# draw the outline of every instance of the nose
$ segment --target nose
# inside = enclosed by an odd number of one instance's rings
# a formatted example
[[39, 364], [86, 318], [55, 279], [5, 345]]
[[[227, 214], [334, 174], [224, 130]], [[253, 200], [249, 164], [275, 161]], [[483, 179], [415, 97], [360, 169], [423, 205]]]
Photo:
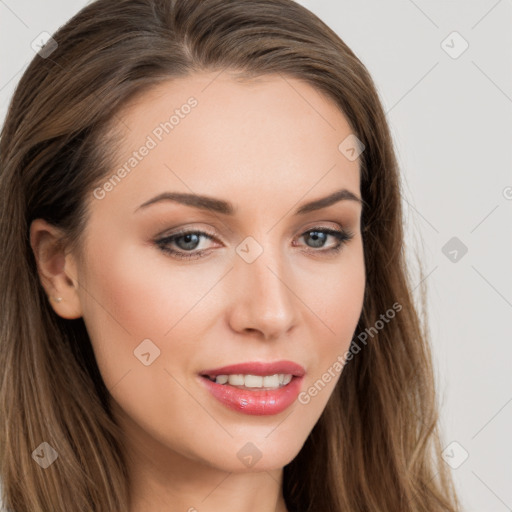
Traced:
[[296, 324], [298, 317], [297, 307], [300, 302], [293, 291], [292, 273], [283, 256], [277, 249], [273, 250], [266, 247], [257, 259], [250, 263], [237, 255], [234, 268], [230, 277], [231, 281], [230, 287], [233, 292], [229, 320], [232, 329], [240, 333], [249, 332], [256, 332], [265, 339], [277, 339], [287, 334]]

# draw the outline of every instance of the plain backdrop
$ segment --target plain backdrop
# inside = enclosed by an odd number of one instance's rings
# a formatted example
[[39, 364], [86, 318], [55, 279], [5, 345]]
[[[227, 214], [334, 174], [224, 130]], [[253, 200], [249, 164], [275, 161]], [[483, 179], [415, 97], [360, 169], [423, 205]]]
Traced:
[[[423, 278], [429, 293], [428, 309], [441, 411], [444, 457], [451, 466], [466, 512], [502, 512], [512, 509], [512, 338], [510, 324], [512, 313], [512, 0], [304, 0], [300, 1], [333, 28], [368, 68], [377, 86], [393, 134], [402, 174], [408, 256], [414, 269], [417, 253], [426, 272]], [[2, 123], [16, 84], [34, 54], [31, 42], [43, 31], [51, 34], [87, 3], [75, 0], [0, 0], [0, 119]]]

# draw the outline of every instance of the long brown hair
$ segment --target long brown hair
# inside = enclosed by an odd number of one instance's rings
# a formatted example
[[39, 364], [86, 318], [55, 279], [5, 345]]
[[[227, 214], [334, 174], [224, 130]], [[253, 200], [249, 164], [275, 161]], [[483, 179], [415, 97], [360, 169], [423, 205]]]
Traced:
[[[109, 408], [108, 393], [97, 367], [83, 319], [67, 320], [56, 315], [40, 282], [28, 235], [31, 221], [41, 217], [63, 230], [63, 242], [78, 254], [88, 216], [85, 197], [112, 172], [115, 117], [130, 98], [161, 82], [198, 71], [233, 70], [246, 79], [272, 73], [304, 80], [334, 101], [365, 148], [361, 156], [361, 192], [365, 205], [361, 219], [367, 280], [363, 309], [356, 332], [373, 334], [346, 365], [323, 413], [296, 458], [284, 468], [283, 492], [289, 511], [324, 511], [434, 512], [459, 510], [450, 474], [440, 456], [438, 412], [426, 322], [422, 322], [412, 296], [411, 277], [405, 262], [398, 167], [385, 115], [369, 72], [339, 36], [308, 10], [291, 0], [98, 0], [89, 4], [58, 30], [24, 72], [10, 104], [0, 141], [0, 218], [2, 234], [0, 249], [0, 364], [3, 373], [1, 381], [0, 463], [5, 505], [17, 512], [80, 511], [128, 511], [127, 473], [120, 442], [121, 434]], [[34, 461], [45, 442], [57, 452], [59, 458], [44, 470]], [[401, 311], [381, 329], [374, 328], [380, 317], [398, 302]]]

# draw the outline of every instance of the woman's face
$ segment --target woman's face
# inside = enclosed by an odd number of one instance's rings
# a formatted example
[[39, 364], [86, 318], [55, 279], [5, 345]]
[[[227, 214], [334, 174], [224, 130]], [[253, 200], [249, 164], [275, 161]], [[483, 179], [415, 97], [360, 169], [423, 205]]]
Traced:
[[[164, 83], [132, 102], [117, 119], [125, 137], [110, 176], [89, 196], [90, 220], [85, 234], [84, 264], [76, 266], [79, 303], [103, 380], [112, 395], [115, 414], [127, 434], [127, 446], [156, 460], [201, 464], [232, 472], [277, 469], [293, 460], [322, 413], [340, 375], [339, 362], [349, 346], [362, 310], [365, 274], [360, 223], [361, 218], [359, 160], [347, 157], [338, 147], [352, 131], [337, 107], [309, 85], [291, 78], [268, 76], [252, 82], [237, 82], [225, 72], [197, 74]], [[355, 197], [314, 205], [316, 201], [343, 189]], [[162, 194], [186, 194], [185, 199], [151, 201]], [[336, 237], [339, 230], [354, 234], [350, 240]], [[211, 381], [206, 375], [229, 375]], [[220, 369], [232, 365], [248, 365], [240, 368]], [[307, 392], [316, 383], [317, 393]]]

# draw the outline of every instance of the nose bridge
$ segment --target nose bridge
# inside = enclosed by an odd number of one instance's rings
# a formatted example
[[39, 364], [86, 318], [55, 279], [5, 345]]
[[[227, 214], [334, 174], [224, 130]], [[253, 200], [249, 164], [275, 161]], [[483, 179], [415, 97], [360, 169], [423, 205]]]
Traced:
[[[285, 333], [294, 323], [296, 319], [296, 300], [293, 295], [293, 283], [289, 282], [291, 274], [288, 270], [286, 256], [275, 242], [272, 246], [270, 236], [265, 236], [265, 240], [262, 244], [249, 236], [237, 249], [237, 259], [235, 265], [235, 275], [237, 292], [233, 320], [237, 329], [255, 329], [261, 331], [267, 336], [278, 336]], [[252, 257], [257, 256], [253, 261], [248, 255], [253, 251]]]

